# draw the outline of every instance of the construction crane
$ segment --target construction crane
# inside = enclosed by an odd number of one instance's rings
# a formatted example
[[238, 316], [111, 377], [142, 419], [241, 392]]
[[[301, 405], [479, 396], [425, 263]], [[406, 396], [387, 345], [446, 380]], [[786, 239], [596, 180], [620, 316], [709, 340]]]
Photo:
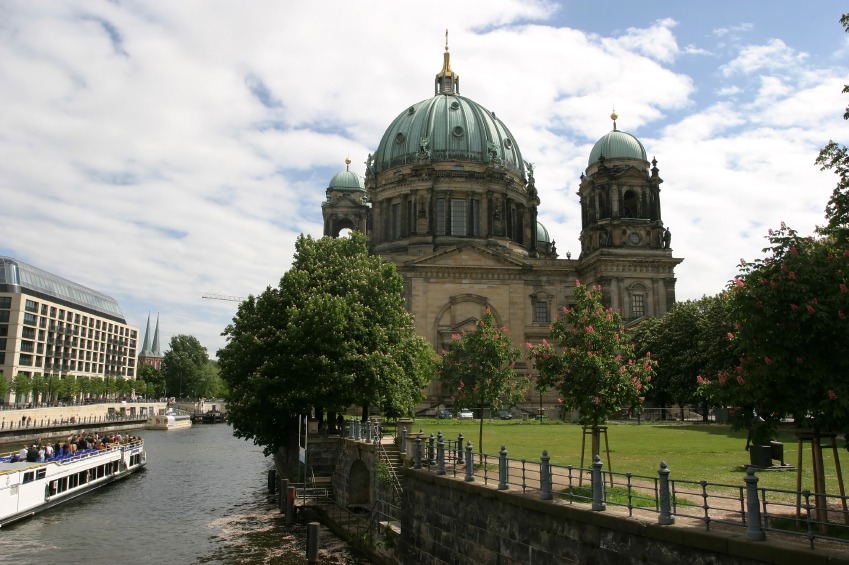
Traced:
[[203, 299], [211, 299], [227, 301], [242, 302], [245, 298], [238, 296], [234, 296], [218, 294], [208, 293], [204, 293], [202, 296]]

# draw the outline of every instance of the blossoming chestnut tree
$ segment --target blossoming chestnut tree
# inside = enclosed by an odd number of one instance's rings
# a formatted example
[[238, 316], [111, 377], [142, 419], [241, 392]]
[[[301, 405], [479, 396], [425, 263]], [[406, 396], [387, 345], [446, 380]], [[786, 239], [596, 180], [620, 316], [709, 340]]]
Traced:
[[449, 392], [456, 408], [479, 408], [480, 424], [479, 428], [478, 451], [482, 454], [483, 411], [486, 406], [496, 409], [513, 406], [524, 400], [530, 382], [528, 376], [515, 372], [515, 363], [522, 356], [519, 348], [513, 346], [505, 328], [497, 325], [492, 311], [488, 307], [484, 315], [471, 330], [452, 335], [452, 342], [448, 349], [442, 351], [442, 358], [438, 368], [438, 378], [442, 381], [443, 391]]
[[589, 288], [576, 280], [575, 308], [565, 308], [552, 324], [547, 339], [537, 345], [528, 344], [533, 365], [539, 371], [538, 386], [541, 390], [554, 389], [561, 395], [564, 408], [579, 411], [581, 424], [592, 427], [592, 456], [599, 454], [599, 426], [619, 410], [633, 408], [641, 404], [655, 371], [656, 363], [648, 353], [642, 358], [636, 358], [634, 346], [625, 332], [621, 316], [617, 311], [603, 306], [601, 289], [597, 287]]

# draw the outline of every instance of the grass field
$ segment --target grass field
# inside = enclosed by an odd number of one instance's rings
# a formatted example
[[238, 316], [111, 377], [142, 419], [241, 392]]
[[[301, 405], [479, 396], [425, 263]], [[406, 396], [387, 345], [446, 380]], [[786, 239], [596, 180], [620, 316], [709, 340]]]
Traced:
[[[643, 424], [609, 423], [608, 431], [612, 471], [618, 472], [655, 477], [661, 461], [665, 461], [671, 471], [671, 479], [742, 485], [749, 457], [745, 450], [746, 432], [731, 430], [730, 426], [718, 424]], [[555, 421], [533, 422], [488, 420], [484, 422], [483, 452], [496, 457], [503, 444], [507, 447], [509, 459], [539, 460], [543, 450], [547, 450], [552, 464], [579, 466], [581, 456], [582, 426]], [[412, 431], [423, 430], [426, 436], [441, 431], [446, 438], [456, 440], [459, 433], [478, 450], [479, 420], [445, 420], [417, 419]], [[758, 471], [759, 487], [795, 490], [797, 475], [795, 471]], [[777, 440], [784, 442], [785, 462], [793, 466], [797, 464], [798, 443], [792, 430], [781, 431]], [[839, 494], [832, 449], [824, 450], [827, 491], [832, 494]], [[802, 489], [813, 490], [810, 445], [805, 445]], [[841, 440], [838, 444], [838, 455], [845, 465], [849, 458]], [[602, 460], [607, 468], [607, 462], [602, 451]], [[591, 440], [587, 436], [587, 452]], [[590, 462], [587, 454], [586, 468]]]

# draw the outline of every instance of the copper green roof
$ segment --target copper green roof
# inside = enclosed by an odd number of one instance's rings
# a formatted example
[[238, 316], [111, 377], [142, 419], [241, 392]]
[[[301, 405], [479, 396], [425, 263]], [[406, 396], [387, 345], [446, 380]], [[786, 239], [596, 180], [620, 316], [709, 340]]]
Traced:
[[435, 85], [436, 95], [412, 105], [400, 113], [386, 130], [374, 155], [374, 168], [377, 173], [393, 167], [425, 159], [433, 161], [462, 161], [482, 163], [496, 162], [524, 176], [524, 164], [518, 145], [506, 125], [491, 111], [470, 99], [459, 95], [459, 75], [451, 70], [447, 46], [442, 69], [436, 76]]
[[647, 157], [646, 152], [641, 142], [634, 136], [626, 132], [619, 131], [615, 129], [598, 140], [592, 149], [588, 161], [588, 165], [592, 165], [597, 162], [602, 155], [606, 159], [638, 159], [643, 161], [647, 161]]
[[537, 222], [537, 241], [541, 243], [550, 243], [549, 233], [545, 227], [539, 222]]
[[365, 192], [365, 188], [363, 179], [355, 173], [350, 171], [349, 167], [351, 160], [346, 157], [346, 170], [336, 174], [331, 180], [327, 190], [332, 190], [346, 192]]

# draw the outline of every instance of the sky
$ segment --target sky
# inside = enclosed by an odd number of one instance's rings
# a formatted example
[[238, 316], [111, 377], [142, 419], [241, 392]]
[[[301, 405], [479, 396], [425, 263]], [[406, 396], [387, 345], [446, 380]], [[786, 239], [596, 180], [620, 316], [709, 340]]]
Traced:
[[524, 159], [533, 163], [540, 200], [539, 216], [561, 253], [579, 254], [580, 208], [576, 192], [593, 143], [612, 129], [610, 114], [615, 107], [618, 129], [637, 135], [660, 170], [662, 217], [672, 234], [673, 256], [685, 259], [676, 269], [678, 301], [716, 295], [737, 274], [739, 261], [762, 257], [768, 230], [784, 222], [805, 235], [824, 222], [824, 209], [837, 178], [814, 165], [818, 152], [830, 139], [846, 145], [849, 129], [842, 117], [849, 100], [841, 91], [849, 81], [849, 37], [839, 24], [843, 2], [824, 0], [802, 7], [790, 0], [686, 2], [491, 0], [404, 2], [396, 0], [303, 2], [166, 0], [41, 2], [6, 0], [0, 4], [0, 252], [113, 296], [129, 322], [144, 331], [148, 314], [159, 315], [163, 353], [172, 335], [194, 334], [213, 356], [226, 343], [221, 333], [237, 311], [237, 302], [201, 298], [204, 293], [243, 297], [274, 287], [291, 264], [297, 235], [322, 236], [321, 206], [329, 180], [351, 159], [351, 169], [363, 176], [366, 160], [393, 119], [412, 104], [432, 96], [448, 28], [452, 68], [461, 78], [461, 94], [496, 112], [518, 141]]

